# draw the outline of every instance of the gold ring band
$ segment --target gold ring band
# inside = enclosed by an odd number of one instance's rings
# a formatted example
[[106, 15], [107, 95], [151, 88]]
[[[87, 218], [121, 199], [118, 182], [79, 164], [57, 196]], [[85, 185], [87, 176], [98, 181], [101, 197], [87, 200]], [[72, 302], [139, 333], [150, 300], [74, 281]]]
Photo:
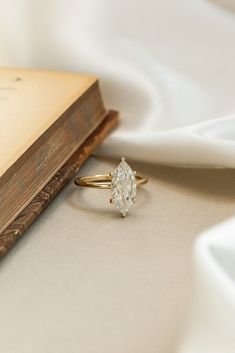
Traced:
[[144, 177], [137, 175], [130, 167], [126, 162], [123, 156], [120, 163], [113, 173], [107, 174], [101, 174], [86, 176], [79, 177], [75, 179], [74, 183], [79, 186], [95, 188], [102, 189], [111, 189], [110, 203], [114, 204], [121, 213], [122, 217], [125, 217], [129, 209], [136, 201], [136, 187], [147, 183], [148, 179]]
[[[76, 178], [74, 181], [75, 184], [79, 186], [83, 186], [88, 187], [102, 189], [111, 189], [112, 187], [112, 174], [100, 174], [98, 175], [84, 176]], [[138, 176], [140, 175], [135, 175], [136, 181], [136, 185], [139, 186], [148, 182], [148, 179], [144, 177]]]

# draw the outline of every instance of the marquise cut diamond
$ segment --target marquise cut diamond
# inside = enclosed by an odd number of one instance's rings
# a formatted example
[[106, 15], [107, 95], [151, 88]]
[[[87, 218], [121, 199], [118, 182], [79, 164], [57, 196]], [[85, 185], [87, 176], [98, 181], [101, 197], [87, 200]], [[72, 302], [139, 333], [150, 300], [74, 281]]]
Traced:
[[126, 214], [135, 201], [136, 193], [136, 179], [135, 174], [130, 167], [126, 162], [124, 156], [116, 169], [112, 174], [111, 191], [111, 202], [115, 204], [116, 207], [120, 212], [124, 218]]

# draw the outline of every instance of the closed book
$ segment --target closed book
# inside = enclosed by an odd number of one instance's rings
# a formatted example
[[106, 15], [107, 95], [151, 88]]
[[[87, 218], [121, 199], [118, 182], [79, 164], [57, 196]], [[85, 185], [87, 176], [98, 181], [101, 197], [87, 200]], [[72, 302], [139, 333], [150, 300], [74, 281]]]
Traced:
[[[56, 190], [50, 190], [54, 198], [64, 184], [71, 178], [96, 146], [108, 133], [115, 125], [117, 121], [117, 112], [107, 110], [104, 105], [100, 91], [97, 77], [74, 73], [24, 69], [2, 68], [0, 72], [0, 217], [0, 254], [6, 252], [10, 246], [5, 242], [11, 240], [12, 244], [32, 222], [36, 217], [32, 217], [26, 221], [28, 211], [38, 197], [59, 172], [61, 179], [61, 187], [57, 185]], [[41, 205], [39, 214], [46, 206], [45, 201], [45, 207]], [[71, 173], [66, 173], [66, 164]], [[22, 213], [24, 217], [24, 223], [22, 219]]]

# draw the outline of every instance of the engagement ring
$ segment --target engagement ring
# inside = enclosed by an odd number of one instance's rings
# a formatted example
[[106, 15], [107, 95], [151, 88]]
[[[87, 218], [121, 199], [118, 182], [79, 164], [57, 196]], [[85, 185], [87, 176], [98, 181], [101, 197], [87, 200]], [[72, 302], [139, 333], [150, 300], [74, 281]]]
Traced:
[[77, 186], [82, 186], [103, 189], [111, 189], [110, 203], [115, 205], [120, 212], [122, 217], [125, 217], [127, 213], [130, 208], [136, 201], [136, 187], [148, 182], [147, 178], [136, 175], [136, 172], [132, 170], [128, 163], [126, 162], [123, 156], [120, 163], [113, 173], [102, 175], [98, 175], [84, 176], [76, 178], [74, 182]]

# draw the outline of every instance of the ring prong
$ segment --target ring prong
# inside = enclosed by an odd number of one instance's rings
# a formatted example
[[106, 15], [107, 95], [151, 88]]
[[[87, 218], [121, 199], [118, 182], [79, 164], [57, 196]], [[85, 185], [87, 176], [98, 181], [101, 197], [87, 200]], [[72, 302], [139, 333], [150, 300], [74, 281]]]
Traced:
[[114, 198], [112, 196], [110, 199], [110, 204], [114, 204]]
[[125, 157], [123, 157], [122, 156], [121, 161], [125, 161]]
[[121, 217], [124, 218], [125, 218], [127, 213], [123, 211], [121, 213]]
[[136, 177], [137, 172], [135, 171], [133, 172]]

